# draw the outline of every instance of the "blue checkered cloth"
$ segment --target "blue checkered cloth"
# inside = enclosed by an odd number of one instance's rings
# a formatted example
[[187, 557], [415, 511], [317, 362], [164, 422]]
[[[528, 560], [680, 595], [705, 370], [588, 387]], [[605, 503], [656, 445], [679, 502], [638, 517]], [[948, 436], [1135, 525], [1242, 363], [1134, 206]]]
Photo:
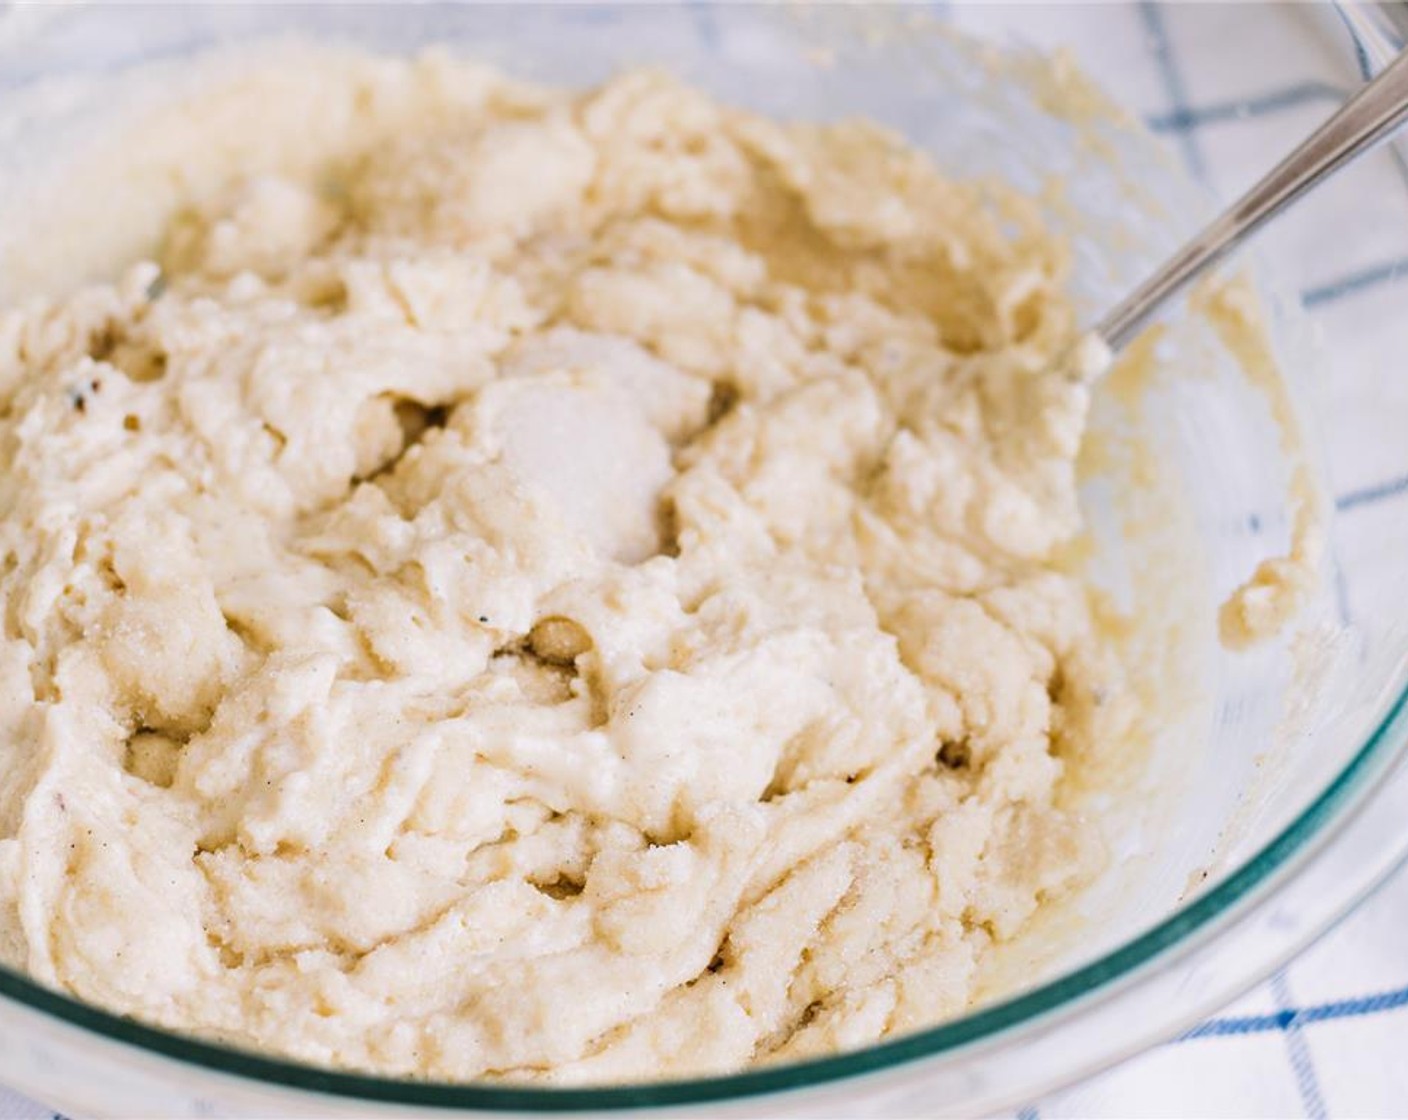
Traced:
[[[1119, 1068], [1020, 1110], [1016, 1120], [1055, 1120], [1062, 1117], [1349, 1117], [1408, 1116], [1408, 873], [1401, 873], [1323, 941], [1222, 1014]], [[1119, 7], [1093, 5], [1024, 8], [1024, 34], [1038, 46], [1056, 47], [1070, 38], [1073, 21], [1095, 21], [1108, 53], [1137, 67], [1138, 112], [1173, 144], [1191, 171], [1225, 199], [1246, 186], [1333, 109], [1369, 71], [1370, 61], [1329, 6], [1286, 5], [1271, 19], [1262, 5], [1146, 3]], [[1380, 159], [1374, 168], [1355, 168], [1307, 199], [1283, 220], [1271, 262], [1282, 275], [1308, 277], [1301, 294], [1336, 347], [1351, 346], [1369, 368], [1386, 357], [1380, 323], [1402, 317], [1408, 302], [1408, 198], [1403, 167]], [[1332, 480], [1346, 548], [1375, 549], [1384, 518], [1402, 520], [1408, 484], [1400, 431], [1363, 431], [1364, 409], [1334, 395], [1354, 392], [1334, 385], [1322, 423], [1341, 437], [1353, 435], [1365, 450], [1359, 461], [1338, 466]], [[0, 1089], [0, 1120], [50, 1120], [56, 1115], [43, 1105]], [[956, 24], [980, 30], [993, 13], [980, 5], [940, 5]], [[1408, 378], [1382, 389], [1408, 394]], [[1361, 589], [1367, 604], [1384, 586]]]
[[1154, 1117], [1400, 1117], [1408, 1114], [1408, 939], [1408, 874], [1400, 873], [1319, 944], [1215, 1018], [1095, 1079], [1056, 1094], [1015, 1114], [1018, 1120], [1046, 1120]]
[[[1112, 1117], [1408, 1117], [1408, 873], [1400, 872], [1329, 936], [1222, 1014], [1107, 1073], [1018, 1112], [1018, 1120]], [[1128, 13], [1099, 12], [1116, 34], [1130, 36], [1130, 57], [1149, 59], [1148, 103], [1139, 107], [1150, 126], [1174, 145], [1190, 170], [1226, 199], [1247, 186], [1330, 112], [1372, 70], [1370, 57], [1331, 7], [1288, 4], [1271, 19], [1261, 5], [1142, 3]], [[1278, 274], [1308, 278], [1300, 298], [1315, 313], [1333, 347], [1355, 347], [1355, 359], [1371, 369], [1402, 365], [1381, 324], [1401, 321], [1408, 307], [1408, 198], [1403, 160], [1382, 159], [1346, 172], [1284, 217], [1270, 261]], [[1400, 433], [1364, 431], [1363, 385], [1327, 386], [1324, 423], [1339, 447], [1353, 433], [1365, 450], [1351, 463], [1338, 462], [1332, 484], [1343, 543], [1355, 550], [1381, 547], [1381, 529], [1392, 520], [1402, 523], [1408, 491]], [[1382, 584], [1358, 591], [1362, 609], [1402, 574], [1385, 570]], [[1404, 393], [1403, 387], [1374, 386], [1375, 391]]]

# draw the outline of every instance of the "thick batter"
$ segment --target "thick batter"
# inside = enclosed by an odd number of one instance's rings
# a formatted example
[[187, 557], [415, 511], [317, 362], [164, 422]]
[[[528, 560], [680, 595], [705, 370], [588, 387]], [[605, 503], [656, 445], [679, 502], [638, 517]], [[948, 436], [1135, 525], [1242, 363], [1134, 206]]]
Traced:
[[167, 1026], [343, 1066], [452, 1078], [630, 1079], [711, 1071], [854, 1046], [962, 1011], [987, 951], [1089, 870], [1092, 829], [1064, 804], [1062, 775], [1088, 757], [1116, 684], [1092, 637], [1082, 590], [1053, 560], [1080, 527], [1073, 471], [1089, 390], [1051, 369], [1075, 338], [1060, 249], [1020, 201], [950, 182], [922, 155], [873, 125], [786, 126], [720, 105], [658, 73], [631, 73], [580, 96], [523, 86], [443, 61], [342, 68], [327, 81], [363, 81], [370, 114], [382, 83], [419, 91], [422, 126], [307, 178], [262, 176], [195, 203], [172, 223], [159, 262], [136, 264], [120, 281], [0, 314], [0, 837], [0, 944], [4, 959], [77, 996]]

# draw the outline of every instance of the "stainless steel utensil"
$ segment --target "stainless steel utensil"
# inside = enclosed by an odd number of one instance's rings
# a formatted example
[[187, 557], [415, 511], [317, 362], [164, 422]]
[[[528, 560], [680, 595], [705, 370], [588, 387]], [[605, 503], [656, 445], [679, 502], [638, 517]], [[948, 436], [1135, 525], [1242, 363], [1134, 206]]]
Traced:
[[1391, 135], [1408, 120], [1408, 50], [1404, 52], [1240, 198], [1185, 245], [1109, 313], [1092, 330], [1110, 351], [1120, 350], [1164, 304], [1207, 268], [1219, 261], [1275, 215], [1358, 156]]

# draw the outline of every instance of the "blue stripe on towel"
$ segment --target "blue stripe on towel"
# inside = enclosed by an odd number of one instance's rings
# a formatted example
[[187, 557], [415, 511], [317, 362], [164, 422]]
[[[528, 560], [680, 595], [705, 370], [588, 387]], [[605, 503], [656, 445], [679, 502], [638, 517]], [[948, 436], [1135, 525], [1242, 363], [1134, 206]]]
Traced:
[[1209, 124], [1253, 118], [1305, 104], [1319, 102], [1337, 104], [1347, 97], [1347, 91], [1325, 82], [1309, 81], [1248, 98], [1215, 103], [1199, 107], [1190, 107], [1146, 118], [1146, 126], [1156, 132], [1183, 132]]
[[1346, 512], [1353, 509], [1373, 504], [1408, 493], [1408, 476], [1403, 476], [1345, 493], [1336, 498], [1335, 507], [1338, 512]]
[[1243, 1035], [1276, 1030], [1288, 1030], [1293, 1024], [1300, 1026], [1345, 1018], [1361, 1017], [1408, 1008], [1408, 986], [1364, 996], [1329, 1002], [1302, 1008], [1286, 1008], [1267, 1015], [1212, 1018], [1180, 1035], [1175, 1041], [1185, 1042], [1214, 1037]]
[[[1303, 1025], [1299, 1015], [1293, 1013], [1284, 1029], [1287, 1053], [1294, 1075], [1303, 1110], [1308, 1120], [1327, 1120], [1327, 1111], [1312, 1056], [1302, 1033]], [[1294, 1001], [1283, 969], [1273, 975], [1269, 983], [1270, 990], [1278, 1003], [1288, 1009]]]
[[1332, 281], [1304, 290], [1301, 294], [1302, 303], [1308, 309], [1336, 302], [1346, 297], [1408, 276], [1408, 258], [1398, 258], [1349, 273]]
[[[1170, 114], [1175, 120], [1188, 118], [1190, 109], [1185, 82], [1168, 34], [1161, 5], [1153, 0], [1145, 0], [1139, 4], [1140, 16], [1150, 41], [1155, 62], [1161, 74], [1170, 105]], [[1185, 128], [1176, 133], [1186, 164], [1197, 178], [1205, 179], [1205, 165], [1200, 148], [1195, 140], [1191, 129]]]

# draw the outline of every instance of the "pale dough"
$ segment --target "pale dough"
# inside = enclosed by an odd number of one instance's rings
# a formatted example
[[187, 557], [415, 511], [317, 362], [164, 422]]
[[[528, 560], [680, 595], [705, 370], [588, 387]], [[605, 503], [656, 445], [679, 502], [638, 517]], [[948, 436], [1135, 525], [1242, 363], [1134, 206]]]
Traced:
[[199, 200], [173, 221], [160, 257], [109, 283], [0, 314], [0, 606], [0, 946], [4, 960], [78, 997], [166, 1026], [346, 1067], [456, 1079], [624, 1080], [708, 1072], [851, 1047], [961, 1012], [992, 942], [1017, 936], [1037, 908], [1076, 885], [1095, 860], [1092, 828], [1064, 799], [1065, 774], [1089, 760], [1118, 681], [1093, 638], [1082, 587], [1054, 561], [1080, 527], [1074, 472], [1088, 385], [1052, 371], [1076, 339], [1062, 250], [1019, 198], [956, 184], [896, 137], [868, 124], [787, 126], [723, 106], [657, 72], [630, 73], [582, 95], [526, 87], [445, 59], [342, 66], [324, 80], [368, 116], [392, 87], [423, 124], [309, 177], [261, 175]]

